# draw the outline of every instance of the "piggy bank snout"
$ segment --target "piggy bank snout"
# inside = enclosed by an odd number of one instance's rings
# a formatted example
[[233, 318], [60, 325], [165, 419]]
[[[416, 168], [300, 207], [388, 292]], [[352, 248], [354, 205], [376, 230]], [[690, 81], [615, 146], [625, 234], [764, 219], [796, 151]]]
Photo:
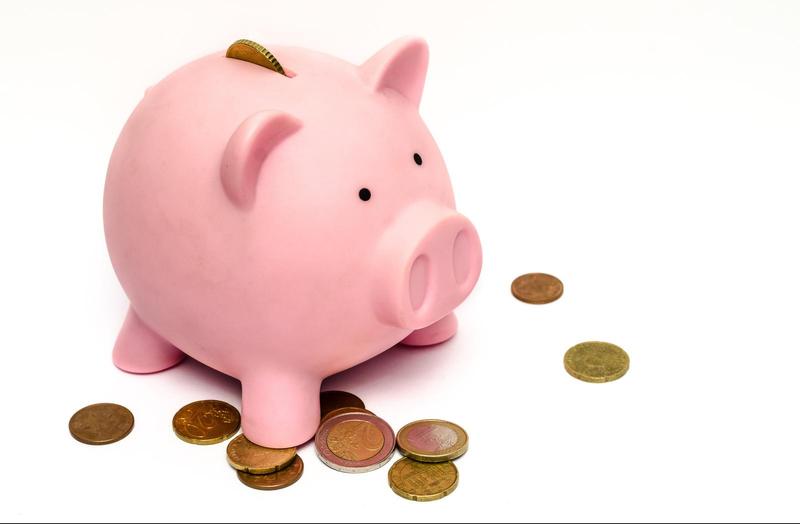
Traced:
[[376, 286], [375, 304], [378, 315], [384, 322], [410, 330], [421, 329], [439, 320], [449, 313], [469, 295], [479, 276], [482, 260], [482, 253], [479, 238], [474, 226], [466, 217], [448, 208], [426, 203], [413, 205], [401, 215], [382, 239], [377, 270], [380, 282]]

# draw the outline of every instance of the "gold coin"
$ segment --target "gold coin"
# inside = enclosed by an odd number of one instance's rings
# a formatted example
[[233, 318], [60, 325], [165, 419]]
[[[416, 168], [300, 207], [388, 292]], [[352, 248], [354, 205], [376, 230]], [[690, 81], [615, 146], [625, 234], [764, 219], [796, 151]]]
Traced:
[[237, 409], [226, 402], [215, 400], [201, 400], [189, 404], [183, 407], [174, 415], [172, 423], [175, 434], [183, 441], [193, 444], [206, 445], [220, 443], [235, 435], [240, 426], [240, 415]]
[[354, 407], [364, 409], [366, 404], [358, 397], [351, 393], [343, 391], [325, 391], [320, 393], [321, 414], [321, 418], [323, 418], [333, 410], [345, 407]]
[[127, 436], [132, 430], [134, 423], [133, 414], [125, 407], [111, 403], [100, 403], [85, 407], [75, 413], [69, 421], [69, 429], [72, 436], [77, 440], [83, 443], [93, 445], [102, 445], [116, 442]]
[[629, 357], [625, 351], [616, 345], [604, 342], [584, 342], [570, 348], [564, 356], [564, 364], [567, 372], [574, 377], [585, 382], [600, 383], [614, 381], [625, 375], [629, 368]]
[[351, 413], [361, 413], [365, 414], [374, 415], [374, 413], [368, 410], [362, 408], [354, 407], [343, 407], [341, 408], [335, 409], [329, 412], [322, 418], [320, 422], [320, 426], [326, 422], [330, 419], [340, 415]]
[[237, 476], [242, 483], [251, 488], [262, 490], [275, 490], [284, 488], [293, 484], [302, 476], [304, 468], [304, 464], [300, 456], [296, 456], [288, 466], [278, 471], [272, 473], [260, 475], [253, 474], [242, 471], [237, 471]]
[[432, 463], [424, 463], [415, 461], [408, 458], [403, 458], [394, 463], [388, 474], [390, 487], [397, 494], [408, 499], [421, 502], [441, 499], [454, 491], [458, 484], [458, 470], [452, 462]]
[[413, 422], [401, 428], [397, 435], [397, 446], [402, 454], [417, 461], [433, 463], [453, 460], [463, 455], [468, 450], [468, 435], [459, 425], [443, 420], [429, 419]]
[[258, 43], [245, 39], [240, 39], [233, 43], [227, 50], [226, 57], [237, 59], [252, 63], [269, 69], [285, 76], [287, 76], [282, 66], [272, 53]]
[[563, 283], [557, 278], [551, 275], [540, 273], [530, 273], [518, 277], [512, 282], [511, 289], [513, 295], [518, 299], [524, 302], [532, 304], [546, 304], [557, 300], [563, 295]]
[[227, 447], [228, 462], [235, 469], [254, 474], [267, 474], [280, 470], [289, 465], [296, 455], [296, 448], [275, 449], [259, 446], [251, 442], [242, 434], [231, 441]]

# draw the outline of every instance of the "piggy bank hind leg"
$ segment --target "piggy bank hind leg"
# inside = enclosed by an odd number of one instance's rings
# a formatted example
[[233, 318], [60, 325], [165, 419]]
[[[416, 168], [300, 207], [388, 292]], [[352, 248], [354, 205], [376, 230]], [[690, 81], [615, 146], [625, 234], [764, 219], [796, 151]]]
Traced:
[[117, 338], [113, 351], [113, 363], [123, 371], [134, 373], [153, 373], [167, 369], [177, 364], [184, 358], [184, 354], [144, 324], [132, 308], [129, 308], [127, 315]]
[[242, 378], [242, 429], [244, 434], [250, 441], [262, 446], [273, 448], [284, 448], [297, 446], [306, 442], [314, 436], [318, 428], [320, 420], [320, 400], [321, 379], [313, 378], [295, 374], [275, 371], [265, 371]]
[[457, 331], [458, 323], [455, 316], [452, 312], [433, 324], [424, 328], [414, 331], [401, 341], [401, 344], [408, 346], [426, 346], [438, 344], [446, 341], [453, 337]]

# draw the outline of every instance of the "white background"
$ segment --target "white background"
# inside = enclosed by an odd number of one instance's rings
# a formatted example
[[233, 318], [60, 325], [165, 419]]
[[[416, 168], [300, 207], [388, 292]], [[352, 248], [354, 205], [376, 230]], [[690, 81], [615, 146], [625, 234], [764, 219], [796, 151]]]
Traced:
[[[0, 5], [0, 246], [0, 331], [2, 335], [0, 520], [10, 520], [603, 520], [797, 520], [800, 459], [798, 183], [800, 172], [800, 3], [756, 2], [296, 2], [5, 2]], [[457, 462], [462, 483], [450, 498], [427, 504], [408, 502], [389, 491], [385, 469], [351, 476], [325, 468], [309, 445], [300, 450], [307, 469], [299, 483], [281, 492], [260, 492], [243, 487], [226, 463], [224, 446], [187, 446], [172, 435], [171, 416], [183, 403], [214, 397], [240, 405], [240, 384], [192, 361], [152, 377], [127, 375], [112, 366], [109, 354], [127, 305], [105, 252], [101, 208], [105, 169], [116, 136], [146, 87], [189, 60], [244, 38], [310, 47], [359, 63], [396, 36], [423, 35], [431, 46], [431, 63], [421, 110], [448, 163], [460, 210], [472, 219], [482, 236], [485, 264], [478, 287], [458, 312], [462, 326], [455, 340], [431, 350], [394, 350], [329, 380], [325, 387], [352, 390], [396, 429], [415, 418], [441, 417], [463, 424], [471, 436], [470, 452]], [[86, 403], [119, 402], [134, 411], [137, 427], [122, 443], [98, 448], [78, 444], [67, 433], [68, 417]], [[565, 349], [586, 339], [614, 342], [629, 351], [632, 369], [620, 382], [602, 385], [580, 383], [563, 372]], [[566, 283], [563, 299], [545, 307], [514, 301], [508, 289], [513, 277], [531, 271], [552, 272]]]

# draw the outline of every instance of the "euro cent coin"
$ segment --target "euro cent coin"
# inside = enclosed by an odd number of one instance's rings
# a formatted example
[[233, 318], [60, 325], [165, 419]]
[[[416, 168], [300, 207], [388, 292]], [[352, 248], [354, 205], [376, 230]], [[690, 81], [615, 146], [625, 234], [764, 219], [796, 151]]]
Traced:
[[513, 295], [518, 299], [524, 302], [532, 304], [544, 304], [556, 301], [563, 295], [563, 283], [557, 278], [551, 275], [542, 273], [530, 273], [518, 277], [512, 282], [511, 289]]
[[320, 427], [315, 438], [315, 447], [320, 460], [334, 470], [350, 473], [360, 473], [375, 470], [386, 464], [392, 457], [395, 446], [395, 435], [388, 423], [376, 416], [362, 413], [350, 413], [331, 418]]
[[296, 455], [296, 448], [270, 448], [259, 446], [251, 442], [242, 434], [230, 441], [227, 448], [228, 463], [235, 469], [253, 474], [266, 474], [278, 471], [289, 465]]
[[325, 391], [320, 393], [321, 418], [323, 418], [329, 413], [334, 410], [346, 407], [352, 407], [364, 409], [365, 405], [361, 399], [352, 393], [341, 391]]
[[116, 442], [126, 437], [132, 430], [134, 423], [133, 414], [126, 408], [120, 405], [111, 403], [99, 403], [82, 408], [73, 415], [69, 422], [69, 429], [72, 436], [77, 440], [83, 443], [93, 445], [103, 445]]
[[614, 344], [593, 341], [578, 344], [569, 349], [564, 356], [564, 365], [567, 372], [574, 377], [585, 382], [598, 383], [610, 382], [618, 379], [625, 375], [629, 368], [629, 357], [625, 351]]
[[247, 486], [254, 489], [265, 490], [275, 490], [287, 487], [295, 483], [302, 476], [304, 468], [304, 464], [300, 456], [296, 456], [288, 466], [278, 471], [272, 473], [259, 475], [249, 473], [242, 471], [237, 471], [237, 475], [240, 481]]
[[244, 39], [240, 39], [233, 43], [228, 49], [226, 53], [226, 57], [246, 61], [269, 69], [283, 75], [286, 75], [285, 71], [275, 56], [263, 46], [253, 41]]
[[240, 426], [240, 414], [235, 407], [225, 402], [217, 400], [201, 400], [189, 404], [183, 407], [174, 415], [172, 423], [175, 434], [182, 440], [191, 444], [208, 445], [222, 442], [236, 434]]
[[409, 500], [424, 502], [440, 499], [448, 495], [454, 491], [458, 484], [459, 477], [457, 468], [452, 462], [432, 463], [424, 463], [415, 461], [408, 458], [402, 458], [391, 467], [388, 474], [390, 487], [397, 494]]
[[453, 460], [465, 454], [468, 448], [468, 436], [464, 429], [451, 422], [435, 419], [415, 421], [401, 428], [397, 435], [397, 447], [402, 454], [417, 461], [433, 463]]

